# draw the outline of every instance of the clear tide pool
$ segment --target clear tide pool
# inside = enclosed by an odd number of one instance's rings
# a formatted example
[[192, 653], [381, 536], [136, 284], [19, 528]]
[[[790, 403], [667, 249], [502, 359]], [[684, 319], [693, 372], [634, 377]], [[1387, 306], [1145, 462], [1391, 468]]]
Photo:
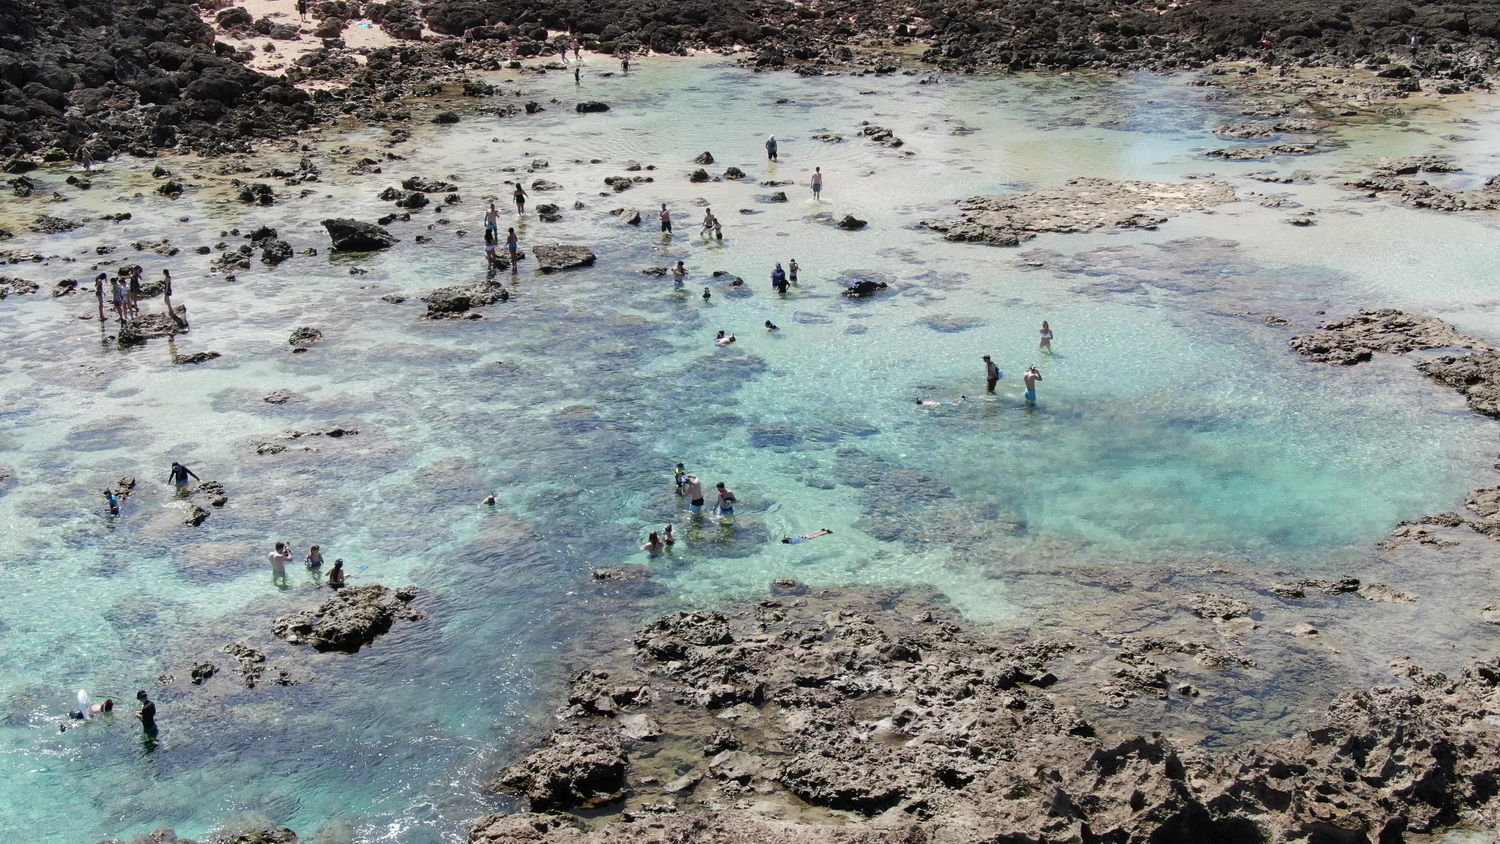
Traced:
[[[1332, 171], [1377, 154], [1450, 151], [1474, 172], [1493, 172], [1494, 102], [1345, 134], [1348, 148], [1303, 160], [1230, 164], [1202, 159], [1214, 126], [1235, 113], [1177, 77], [821, 78], [753, 74], [696, 60], [649, 62], [626, 77], [496, 74], [494, 81], [548, 106], [536, 117], [472, 116], [442, 132], [422, 123], [379, 178], [346, 175], [359, 156], [386, 148], [377, 128], [308, 138], [324, 177], [309, 197], [250, 209], [211, 189], [158, 198], [148, 162], [112, 162], [84, 195], [42, 178], [73, 201], [6, 203], [0, 225], [18, 231], [35, 215], [131, 210], [133, 220], [4, 244], [78, 259], [4, 269], [44, 283], [41, 296], [0, 301], [0, 461], [16, 471], [0, 503], [0, 663], [5, 666], [0, 748], [0, 829], [16, 840], [86, 842], [170, 825], [191, 836], [239, 813], [258, 813], [318, 841], [462, 842], [469, 820], [501, 803], [481, 785], [545, 724], [570, 646], [604, 615], [632, 621], [660, 610], [761, 594], [770, 579], [787, 575], [815, 584], [932, 585], [977, 621], [1024, 622], [1031, 606], [1067, 604], [1068, 594], [1038, 594], [1014, 576], [1020, 571], [1214, 557], [1287, 569], [1357, 557], [1402, 518], [1451, 508], [1491, 474], [1494, 429], [1397, 359], [1345, 370], [1305, 365], [1268, 314], [1306, 321], [1364, 306], [1412, 306], [1496, 341], [1493, 221], [1413, 212], [1318, 183], [1274, 187], [1243, 177], [1255, 169]], [[434, 615], [353, 658], [310, 658], [316, 679], [299, 685], [161, 699], [162, 744], [147, 752], [128, 713], [60, 735], [56, 726], [78, 688], [120, 700], [241, 635], [246, 620], [316, 602], [308, 583], [283, 593], [269, 586], [264, 555], [274, 540], [322, 544], [362, 579], [427, 587]], [[1209, 172], [1234, 182], [1241, 195], [1284, 193], [1319, 212], [1319, 226], [1296, 230], [1253, 200], [1175, 219], [1154, 232], [1041, 237], [1017, 250], [948, 244], [918, 227], [967, 195], [1045, 187], [1078, 175], [1168, 179]], [[563, 223], [518, 222], [523, 245], [555, 240], [592, 246], [596, 268], [542, 277], [523, 264], [512, 299], [477, 321], [418, 321], [424, 290], [482, 278], [481, 199], [496, 195], [511, 225], [508, 178], [561, 183], [530, 201], [561, 204]], [[200, 367], [172, 366], [165, 341], [124, 353], [102, 339], [86, 297], [45, 298], [58, 278], [90, 278], [93, 262], [140, 257], [149, 279], [170, 266], [194, 326], [174, 347], [224, 355]], [[320, 218], [385, 214], [374, 194], [409, 175], [457, 179], [466, 202], [392, 225], [402, 244], [384, 255], [328, 258]], [[222, 280], [190, 248], [264, 223], [324, 253]], [[743, 502], [734, 526], [692, 525], [668, 484], [675, 461], [735, 489]], [[163, 480], [174, 458], [227, 485], [230, 505], [193, 530]], [[651, 565], [658, 591], [603, 595], [588, 571], [619, 562]], [[316, 452], [255, 453], [281, 432], [338, 424], [360, 432], [337, 441], [302, 438]], [[702, 150], [750, 174], [746, 182], [687, 183]], [[98, 488], [126, 474], [141, 481], [120, 519], [104, 519]], [[670, 556], [652, 560], [635, 550], [647, 530], [671, 522], [682, 540]], [[869, 302], [838, 296], [842, 279], [879, 274], [893, 290]], [[769, 269], [794, 257], [804, 270], [787, 300], [770, 295]], [[1034, 362], [1045, 374], [1037, 409], [1020, 402], [1019, 373]], [[680, 261], [691, 270], [685, 293], [638, 271]], [[632, 158], [656, 181], [601, 196]], [[697, 236], [701, 196], [725, 224], [722, 245]], [[905, 146], [888, 150], [857, 136], [862, 120], [893, 129]], [[319, 326], [326, 341], [292, 356], [285, 338], [299, 325]], [[983, 353], [1007, 371], [997, 398], [983, 399]], [[222, 162], [171, 159], [163, 163], [188, 182]], [[674, 209], [676, 237], [659, 238], [650, 213], [663, 201]], [[128, 245], [165, 237], [185, 251], [170, 259]], [[589, 97], [612, 104], [608, 114], [574, 115], [570, 104]], [[819, 215], [867, 218], [866, 231], [840, 232]], [[825, 527], [835, 535], [791, 548], [776, 540]], [[1035, 348], [1041, 319], [1058, 333], [1050, 358]], [[820, 204], [804, 186], [814, 165], [828, 178]], [[603, 212], [635, 207], [648, 219], [636, 229]], [[964, 396], [963, 405], [924, 410], [913, 400]], [[716, 269], [744, 277], [748, 294], [710, 277]], [[781, 162], [764, 161], [765, 135], [780, 138]], [[725, 350], [711, 343], [720, 328], [740, 338]], [[261, 400], [278, 388], [294, 395], [284, 406]]]

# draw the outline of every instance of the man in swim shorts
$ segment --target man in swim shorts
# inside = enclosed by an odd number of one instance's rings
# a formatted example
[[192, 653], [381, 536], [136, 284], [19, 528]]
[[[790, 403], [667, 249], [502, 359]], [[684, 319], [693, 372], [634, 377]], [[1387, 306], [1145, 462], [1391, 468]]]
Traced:
[[682, 485], [682, 493], [689, 501], [690, 511], [695, 514], [700, 514], [704, 503], [703, 491], [700, 478], [696, 475], [689, 474], [684, 477]]
[[292, 556], [285, 542], [277, 542], [273, 551], [268, 555], [273, 575], [273, 583], [286, 584], [286, 573], [285, 566], [292, 561]]
[[663, 233], [672, 234], [671, 214], [664, 202], [659, 213], [659, 217], [661, 224], [661, 230]]
[[732, 516], [734, 513], [734, 504], [738, 501], [732, 490], [729, 490], [724, 482], [718, 482], [716, 485], [717, 492], [716, 513], [721, 516]]
[[498, 234], [498, 211], [494, 202], [490, 202], [489, 206], [484, 218], [485, 230]]
[[1042, 377], [1037, 367], [1034, 365], [1027, 369], [1023, 379], [1025, 386], [1025, 400], [1028, 405], [1035, 405], [1037, 396], [1036, 397], [1035, 384], [1040, 381]]
[[997, 366], [991, 359], [990, 355], [985, 354], [982, 359], [985, 363], [986, 371], [986, 393], [993, 395], [995, 392], [995, 388], [999, 379], [1001, 374]]

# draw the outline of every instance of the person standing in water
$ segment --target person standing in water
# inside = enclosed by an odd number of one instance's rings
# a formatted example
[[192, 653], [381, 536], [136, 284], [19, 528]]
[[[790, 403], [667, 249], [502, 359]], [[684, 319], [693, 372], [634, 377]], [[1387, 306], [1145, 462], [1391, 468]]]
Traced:
[[312, 545], [309, 550], [305, 558], [304, 565], [316, 579], [321, 579], [321, 570], [324, 560], [320, 545]]
[[1039, 348], [1043, 353], [1051, 354], [1051, 342], [1054, 336], [1047, 321], [1044, 320], [1040, 330], [1040, 341]]
[[769, 161], [779, 161], [778, 154], [778, 145], [774, 136], [769, 136], [765, 144], [766, 149]]
[[134, 714], [140, 720], [144, 733], [149, 737], [155, 737], [159, 731], [155, 720], [156, 712], [156, 706], [149, 698], [148, 693], [144, 690], [138, 690], [136, 697], [142, 708]]
[[285, 566], [292, 561], [292, 555], [285, 542], [277, 542], [274, 549], [268, 556], [272, 571], [273, 584], [286, 586], [286, 571]]
[[515, 271], [519, 260], [518, 238], [516, 233], [514, 227], [509, 227], [506, 240], [506, 244], [512, 270]]
[[669, 547], [675, 545], [675, 537], [672, 524], [667, 524], [661, 534], [661, 537], [663, 544]]
[[716, 486], [717, 494], [715, 513], [722, 517], [734, 516], [734, 505], [738, 501], [732, 490], [728, 489], [724, 482], [718, 482]]
[[102, 491], [107, 501], [107, 506], [111, 516], [120, 516], [120, 498], [114, 491], [106, 488]]
[[668, 234], [670, 236], [672, 232], [671, 213], [664, 202], [658, 215], [660, 220], [662, 233]]
[[576, 60], [581, 62], [581, 40], [575, 36], [572, 39], [571, 46]]
[[628, 73], [629, 69], [629, 59], [628, 55], [621, 55], [621, 67], [622, 73]]
[[674, 475], [674, 490], [679, 497], [683, 495], [683, 485], [688, 475], [685, 470], [685, 466], [682, 462], [678, 462], [675, 466]]
[[815, 201], [819, 200], [823, 184], [823, 178], [820, 167], [815, 167], [815, 171], [811, 178], [811, 185], [812, 191]]
[[105, 320], [104, 307], [104, 283], [107, 278], [107, 274], [101, 273], [96, 276], [94, 283], [94, 289], [97, 301], [99, 319], [101, 323]]
[[671, 271], [674, 288], [680, 288], [684, 286], [684, 279], [687, 272], [683, 261], [679, 260], [676, 265]]
[[711, 208], [706, 208], [701, 230], [700, 235], [706, 237], [713, 231], [718, 221], [712, 212]]
[[991, 359], [990, 355], [983, 355], [983, 359], [986, 369], [986, 393], [993, 395], [998, 381], [1001, 377], [1001, 373], [997, 366]]
[[490, 202], [484, 218], [484, 223], [485, 229], [498, 235], [498, 211], [494, 202]]
[[513, 194], [514, 201], [516, 205], [518, 214], [524, 215], [525, 202], [528, 195], [519, 181], [515, 183]]
[[497, 242], [495, 232], [486, 228], [484, 235], [484, 246], [487, 263], [490, 267], [494, 267], [497, 263], [497, 254], [496, 256]]
[[189, 469], [181, 464], [174, 461], [169, 472], [169, 480], [176, 486], [180, 488], [186, 486], [188, 477], [190, 476], [201, 483], [201, 479]]
[[182, 320], [178, 317], [172, 304], [171, 298], [173, 293], [173, 284], [170, 270], [164, 268], [163, 273], [162, 284], [164, 305], [169, 316], [180, 326], [182, 326]]
[[646, 542], [641, 545], [641, 550], [646, 551], [648, 555], [654, 557], [660, 555], [664, 549], [665, 545], [659, 536], [657, 531], [653, 530], [649, 532]]
[[798, 276], [800, 269], [800, 267], [796, 259], [791, 259], [788, 264], [787, 270], [790, 283], [794, 285], [798, 284]]
[[345, 562], [341, 559], [337, 559], [328, 577], [328, 586], [333, 589], [342, 589], [346, 584], [346, 577], [343, 568]]
[[700, 514], [704, 503], [703, 491], [700, 478], [696, 475], [688, 474], [684, 479], [682, 486], [683, 496], [688, 499], [690, 511], [696, 515]]
[[771, 274], [771, 282], [774, 291], [781, 295], [786, 295], [788, 288], [788, 284], [785, 271], [778, 261]]
[[1026, 370], [1023, 378], [1025, 389], [1025, 400], [1028, 405], [1035, 405], [1037, 397], [1035, 389], [1036, 383], [1042, 380], [1042, 376], [1037, 367], [1033, 365]]

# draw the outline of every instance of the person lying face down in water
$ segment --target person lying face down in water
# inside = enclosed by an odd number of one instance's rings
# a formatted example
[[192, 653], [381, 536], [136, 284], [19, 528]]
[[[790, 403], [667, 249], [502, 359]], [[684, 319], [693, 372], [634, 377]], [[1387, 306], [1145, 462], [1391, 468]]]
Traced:
[[806, 541], [828, 535], [833, 532], [828, 529], [822, 529], [809, 534], [797, 537], [785, 537], [780, 541], [784, 544], [799, 544]]
[[966, 401], [966, 396], [960, 396], [959, 401], [948, 401], [916, 399], [916, 405], [923, 407], [931, 407], [954, 406]]
[[866, 280], [862, 280], [844, 289], [841, 294], [849, 297], [860, 298], [871, 296], [877, 292], [888, 289], [888, 284], [885, 282], [877, 282]]

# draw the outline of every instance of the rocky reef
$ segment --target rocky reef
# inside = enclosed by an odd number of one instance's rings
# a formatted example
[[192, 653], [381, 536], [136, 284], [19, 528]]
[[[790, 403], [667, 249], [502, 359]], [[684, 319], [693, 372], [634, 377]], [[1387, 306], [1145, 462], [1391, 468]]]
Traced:
[[962, 213], [956, 220], [929, 222], [927, 227], [943, 233], [949, 241], [977, 242], [1001, 246], [1015, 246], [1044, 232], [1066, 233], [1103, 229], [1154, 228], [1167, 220], [1170, 215], [1237, 201], [1232, 185], [1218, 181], [1198, 181], [1178, 184], [1078, 177], [1058, 187], [1023, 194], [973, 197], [959, 202]]
[[[1406, 667], [1407, 684], [1345, 694], [1330, 706], [1326, 723], [1286, 740], [1259, 742], [1222, 753], [1178, 745], [1160, 735], [1108, 735], [1045, 691], [1059, 680], [1050, 667], [1072, 644], [1041, 640], [1018, 644], [989, 639], [938, 609], [918, 609], [895, 596], [828, 592], [809, 595], [796, 583], [780, 582], [775, 598], [721, 612], [682, 612], [661, 617], [638, 630], [627, 659], [574, 675], [562, 725], [539, 750], [504, 771], [494, 785], [530, 800], [531, 812], [489, 815], [474, 823], [469, 839], [477, 844], [684, 841], [906, 842], [1265, 841], [1385, 842], [1492, 815], [1500, 766], [1500, 729], [1486, 717], [1500, 701], [1500, 658], [1481, 661], [1454, 678]], [[620, 811], [605, 823], [559, 812], [611, 804]], [[1198, 596], [1208, 609], [1230, 604]]]

